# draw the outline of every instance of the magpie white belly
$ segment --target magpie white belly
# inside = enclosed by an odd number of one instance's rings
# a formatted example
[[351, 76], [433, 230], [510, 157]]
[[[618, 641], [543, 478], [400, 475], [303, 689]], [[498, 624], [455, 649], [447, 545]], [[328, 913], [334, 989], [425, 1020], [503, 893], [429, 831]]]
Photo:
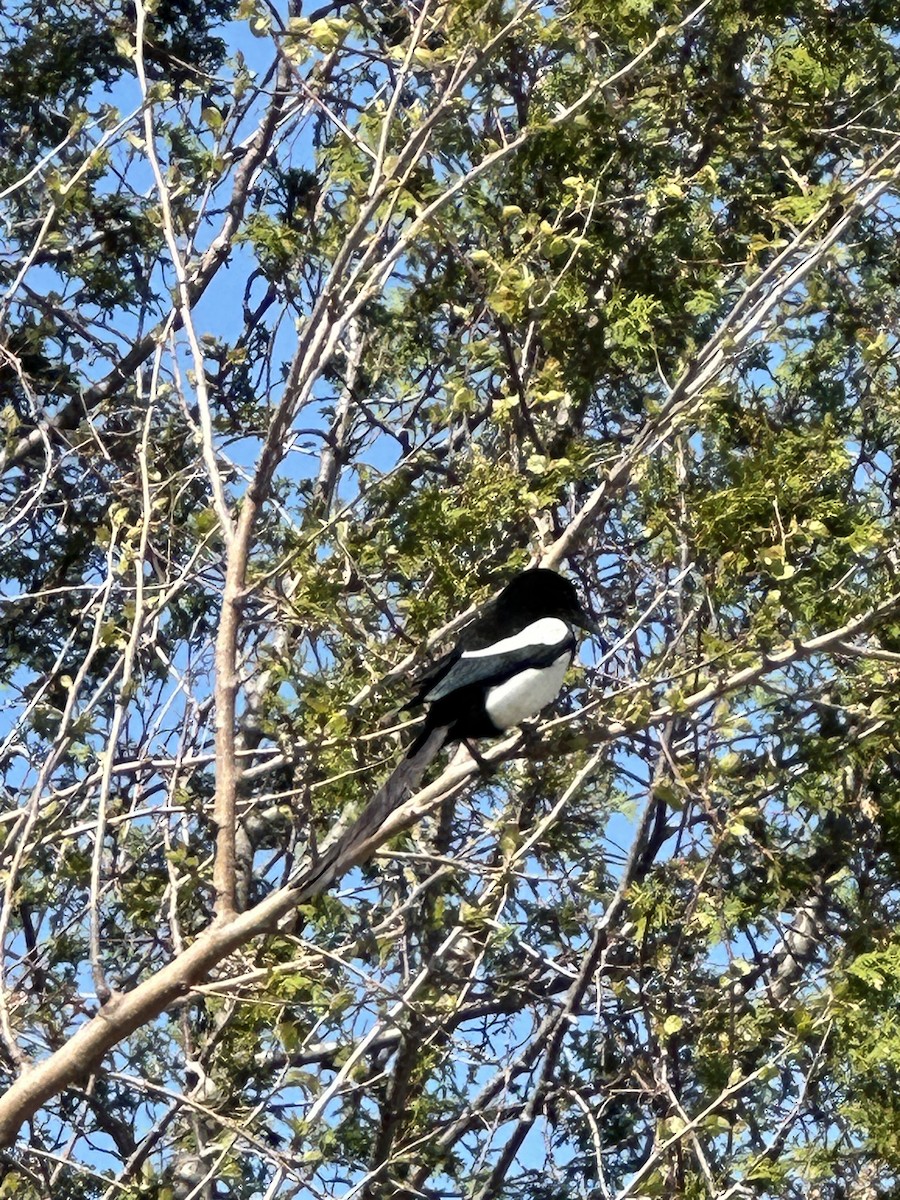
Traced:
[[506, 730], [537, 714], [540, 710], [553, 701], [560, 692], [565, 674], [573, 658], [570, 651], [566, 651], [547, 667], [525, 669], [504, 682], [489, 689], [485, 701], [485, 711], [498, 730]]

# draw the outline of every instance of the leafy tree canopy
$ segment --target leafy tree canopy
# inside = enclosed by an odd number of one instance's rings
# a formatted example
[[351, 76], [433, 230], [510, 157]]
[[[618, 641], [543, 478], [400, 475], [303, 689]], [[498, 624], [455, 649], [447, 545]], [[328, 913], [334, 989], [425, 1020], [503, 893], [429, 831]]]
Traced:
[[[888, 2], [593, 0], [374, 0], [324, 3], [20, 0], [0, 13], [0, 705], [0, 940], [0, 1197], [56, 1200], [320, 1197], [610, 1198], [899, 1197], [900, 791], [898, 500], [900, 493], [900, 12]], [[561, 702], [533, 728], [483, 747], [495, 770], [448, 754], [412, 796], [384, 812], [372, 800], [408, 741], [410, 681], [515, 571], [539, 562], [568, 572], [605, 628], [608, 647], [587, 643]]]

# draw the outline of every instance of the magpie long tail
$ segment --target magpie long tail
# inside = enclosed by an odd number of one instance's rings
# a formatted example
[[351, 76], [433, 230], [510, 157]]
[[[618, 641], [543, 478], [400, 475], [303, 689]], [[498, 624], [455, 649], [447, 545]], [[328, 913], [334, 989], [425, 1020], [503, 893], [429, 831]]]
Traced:
[[[440, 731], [442, 735], [442, 739], [432, 755], [424, 765], [429, 765], [435, 755], [446, 743], [448, 739], [449, 727], [433, 726], [426, 721], [422, 729], [414, 739], [407, 750], [404, 761], [408, 762], [417, 758], [424, 747], [429, 744], [436, 733]], [[399, 765], [395, 772], [400, 770]]]
[[415, 740], [407, 753], [359, 816], [336, 840], [324, 848], [319, 858], [297, 877], [290, 885], [299, 892], [298, 903], [324, 892], [336, 878], [354, 865], [368, 858], [377, 846], [377, 834], [383, 824], [417, 787], [429, 766], [437, 756], [447, 740], [448, 727], [439, 726], [425, 729]]

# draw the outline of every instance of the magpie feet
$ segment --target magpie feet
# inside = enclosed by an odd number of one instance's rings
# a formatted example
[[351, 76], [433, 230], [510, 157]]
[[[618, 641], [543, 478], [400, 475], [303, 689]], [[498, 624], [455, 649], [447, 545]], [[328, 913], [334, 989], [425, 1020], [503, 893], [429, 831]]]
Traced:
[[489, 776], [495, 775], [498, 769], [498, 764], [483, 757], [481, 753], [469, 739], [463, 739], [462, 742], [471, 757], [478, 766], [482, 775]]
[[520, 731], [522, 735], [522, 756], [526, 758], [540, 757], [540, 753], [542, 749], [543, 740], [539, 733], [540, 725], [540, 720], [531, 720], [520, 723]]

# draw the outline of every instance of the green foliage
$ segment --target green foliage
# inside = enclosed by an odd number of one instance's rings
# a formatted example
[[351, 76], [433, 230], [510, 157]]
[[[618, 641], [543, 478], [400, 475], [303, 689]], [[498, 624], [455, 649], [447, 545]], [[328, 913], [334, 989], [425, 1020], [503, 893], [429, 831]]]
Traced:
[[835, 1063], [838, 1083], [845, 1091], [845, 1110], [856, 1127], [864, 1133], [871, 1148], [895, 1170], [900, 1164], [896, 1140], [898, 1083], [900, 1079], [900, 1023], [897, 1018], [897, 1003], [900, 996], [900, 947], [888, 941], [876, 949], [858, 955], [846, 964], [840, 981], [836, 981], [833, 1015], [836, 1044], [840, 1046], [840, 1061]]
[[[670, 0], [575, 0], [563, 6], [354, 4], [319, 11], [174, 0], [147, 3], [141, 94], [134, 6], [24, 2], [0, 15], [0, 198], [4, 220], [0, 370], [0, 761], [4, 960], [0, 1076], [9, 1085], [26, 1056], [52, 1055], [97, 1010], [104, 985], [128, 993], [203, 934], [213, 913], [216, 640], [233, 537], [221, 521], [255, 509], [236, 648], [239, 834], [247, 840], [246, 904], [264, 899], [364, 808], [405, 744], [410, 678], [454, 640], [446, 625], [577, 525], [564, 564], [606, 625], [609, 658], [587, 649], [543, 730], [388, 842], [267, 937], [240, 947], [194, 990], [47, 1102], [0, 1171], [0, 1197], [343, 1195], [555, 1198], [639, 1188], [641, 1195], [847, 1196], [896, 1192], [900, 851], [897, 576], [900, 385], [896, 185], [860, 211], [859, 175], [890, 149], [900, 116], [897, 6], [718, 2], [692, 17]], [[763, 297], [770, 306], [749, 332], [721, 323]], [[786, 276], [830, 230], [836, 239], [803, 276]], [[810, 221], [809, 240], [779, 269], [776, 258]], [[722, 358], [696, 392], [712, 339]]]

